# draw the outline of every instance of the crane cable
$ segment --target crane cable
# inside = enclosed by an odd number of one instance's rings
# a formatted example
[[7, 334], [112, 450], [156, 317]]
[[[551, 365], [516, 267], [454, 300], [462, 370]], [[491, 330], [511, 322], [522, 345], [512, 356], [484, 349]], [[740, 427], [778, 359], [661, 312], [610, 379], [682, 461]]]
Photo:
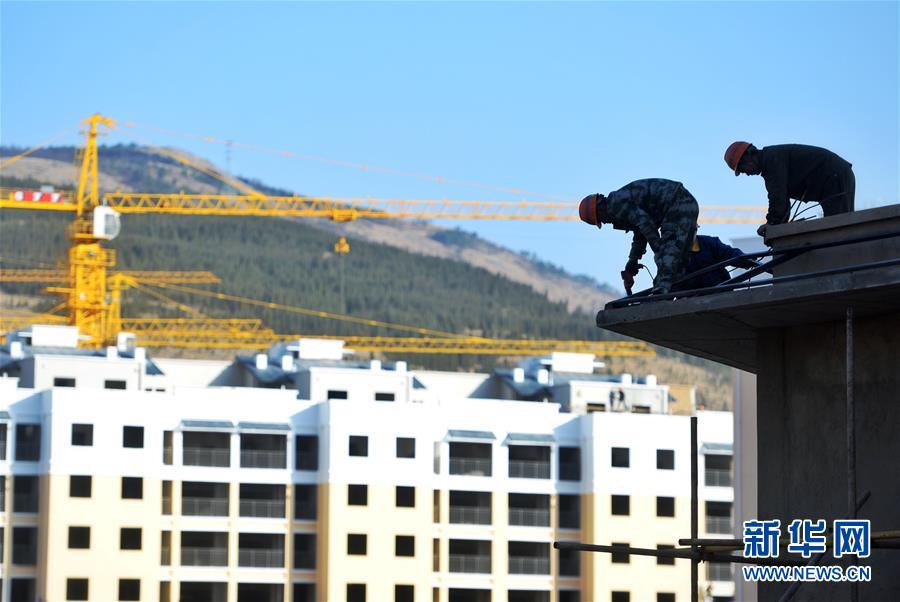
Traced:
[[316, 162], [344, 168], [422, 180], [442, 184], [455, 185], [525, 196], [537, 197], [553, 201], [571, 201], [571, 199], [561, 195], [548, 195], [515, 187], [501, 186], [475, 181], [436, 176], [386, 167], [350, 161], [332, 159], [320, 156], [300, 154], [293, 151], [246, 143], [189, 132], [173, 130], [126, 121], [120, 123], [128, 128], [145, 130], [167, 135], [188, 138], [210, 143], [223, 145], [308, 162]]
[[15, 163], [21, 159], [47, 146], [75, 130], [77, 131], [77, 128], [71, 128], [71, 127], [63, 130], [52, 136], [43, 142], [22, 152], [4, 161], [0, 162], [0, 170]]
[[254, 299], [179, 285], [158, 283], [142, 285], [173, 290], [222, 300], [230, 301], [288, 312], [377, 327], [381, 327], [403, 331], [414, 332], [419, 334], [437, 336], [443, 338], [462, 338], [482, 340], [489, 340], [482, 337], [475, 337], [443, 331], [388, 322], [310, 309]]

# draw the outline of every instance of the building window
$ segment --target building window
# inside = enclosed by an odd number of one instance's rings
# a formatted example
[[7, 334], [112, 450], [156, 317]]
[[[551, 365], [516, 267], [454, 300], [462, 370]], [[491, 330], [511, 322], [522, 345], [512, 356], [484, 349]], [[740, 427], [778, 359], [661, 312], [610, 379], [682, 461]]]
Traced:
[[144, 448], [144, 427], [138, 426], [123, 426], [123, 447], [130, 448]]
[[558, 602], [580, 602], [580, 590], [560, 590], [559, 595]]
[[656, 453], [656, 465], [657, 469], [670, 470], [674, 470], [674, 450], [668, 449], [658, 449]]
[[580, 519], [581, 499], [581, 495], [561, 494], [558, 497], [558, 520], [559, 528], [568, 529], [580, 529]]
[[[661, 557], [657, 557], [657, 565], [675, 565], [675, 557]], [[657, 550], [671, 550], [675, 548], [675, 546], [666, 544], [659, 544], [656, 546]]]
[[0, 512], [6, 512], [6, 475], [0, 475]]
[[327, 395], [327, 400], [344, 400], [348, 399], [348, 392], [345, 390], [328, 390]]
[[142, 546], [142, 532], [141, 528], [120, 528], [120, 550], [140, 550]]
[[560, 576], [575, 577], [580, 576], [580, 564], [581, 554], [579, 551], [570, 549], [560, 549], [558, 555], [558, 562], [559, 560], [558, 571]]
[[93, 442], [93, 424], [72, 424], [71, 437], [71, 445], [76, 446], [92, 446]]
[[558, 451], [559, 453], [559, 479], [569, 481], [577, 481], [581, 480], [581, 449], [578, 447], [560, 447]]
[[395, 394], [386, 392], [375, 393], [375, 401], [380, 402], [391, 402], [395, 401]]
[[121, 390], [127, 390], [127, 384], [125, 380], [104, 380], [104, 389]]
[[630, 463], [630, 452], [629, 448], [613, 447], [611, 450], [611, 466], [616, 467], [629, 467]]
[[394, 596], [394, 602], [414, 602], [414, 585], [395, 585]]
[[349, 456], [365, 457], [368, 456], [368, 436], [355, 436], [351, 435], [349, 438]]
[[658, 496], [656, 499], [656, 514], [660, 517], [675, 517], [675, 497], [670, 497]]
[[366, 602], [366, 584], [347, 584], [347, 602]]
[[68, 548], [73, 549], [90, 549], [90, 527], [78, 526], [70, 526], [68, 529]]
[[13, 476], [13, 512], [30, 513], [37, 513], [39, 510], [39, 480], [37, 476]]
[[160, 559], [161, 566], [171, 566], [171, 554], [172, 550], [171, 541], [171, 531], [161, 531], [161, 554]]
[[630, 496], [626, 495], [611, 495], [611, 511], [612, 515], [621, 516], [628, 516], [630, 513]]
[[307, 570], [315, 570], [316, 566], [316, 533], [294, 533], [294, 569]]
[[630, 602], [630, 592], [626, 591], [611, 591], [611, 602]]
[[166, 465], [173, 465], [173, 431], [163, 431], [163, 463]]
[[[611, 552], [611, 563], [630, 563], [630, 554], [625, 551], [618, 550]], [[629, 543], [614, 542], [611, 544], [614, 548], [617, 547], [628, 547]]]
[[36, 565], [37, 557], [37, 527], [13, 527], [12, 548], [12, 563], [17, 565], [32, 566]]
[[68, 578], [66, 582], [66, 601], [88, 601], [88, 579], [84, 578]]
[[70, 475], [70, 497], [90, 498], [92, 494], [92, 477], [89, 475]]
[[318, 471], [318, 436], [314, 435], [297, 435], [295, 438], [295, 467], [297, 470]]
[[142, 499], [143, 495], [143, 481], [141, 477], [122, 477], [121, 488], [121, 495], [122, 499]]
[[397, 535], [395, 538], [395, 555], [399, 557], [411, 557], [415, 555], [415, 551], [414, 536]]
[[367, 506], [367, 485], [351, 484], [348, 487], [348, 505], [357, 506]]
[[656, 602], [675, 602], [676, 598], [675, 593], [665, 593], [661, 592], [656, 594]]
[[296, 484], [294, 487], [294, 518], [297, 520], [316, 520], [317, 516], [317, 486], [314, 484]]
[[140, 601], [140, 579], [119, 579], [119, 588], [118, 601]]
[[7, 460], [7, 435], [8, 427], [6, 423], [0, 423], [0, 461]]
[[73, 388], [76, 386], [76, 382], [75, 378], [69, 377], [55, 377], [53, 381], [53, 386], [56, 387]]
[[315, 583], [293, 583], [293, 602], [316, 602], [315, 597]]
[[171, 581], [160, 581], [159, 588], [159, 602], [171, 602]]
[[397, 507], [415, 507], [415, 487], [409, 486], [397, 486], [395, 492], [395, 503]]
[[15, 461], [40, 461], [41, 436], [41, 425], [37, 424], [16, 424], [16, 432]]
[[397, 437], [396, 442], [396, 458], [415, 458], [415, 438]]
[[364, 534], [348, 534], [347, 541], [347, 553], [350, 555], [367, 555], [367, 536]]
[[161, 498], [162, 506], [161, 510], [163, 515], [172, 515], [172, 481], [168, 480], [164, 480], [161, 484]]

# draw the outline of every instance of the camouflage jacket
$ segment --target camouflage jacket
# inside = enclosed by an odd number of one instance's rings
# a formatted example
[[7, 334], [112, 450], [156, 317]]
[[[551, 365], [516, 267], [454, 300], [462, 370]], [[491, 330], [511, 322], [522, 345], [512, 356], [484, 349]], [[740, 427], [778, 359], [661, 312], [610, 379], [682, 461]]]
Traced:
[[629, 255], [629, 259], [639, 260], [644, 254], [648, 244], [654, 252], [658, 251], [660, 243], [659, 229], [666, 216], [685, 195], [680, 194], [684, 187], [680, 182], [656, 178], [638, 180], [608, 194], [606, 205], [606, 217], [615, 230], [634, 231], [633, 241]]

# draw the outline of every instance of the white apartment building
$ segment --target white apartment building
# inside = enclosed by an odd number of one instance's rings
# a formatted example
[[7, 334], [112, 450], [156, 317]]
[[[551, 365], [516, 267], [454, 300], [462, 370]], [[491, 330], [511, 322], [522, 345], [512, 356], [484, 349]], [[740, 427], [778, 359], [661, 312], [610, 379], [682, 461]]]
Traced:
[[[487, 375], [408, 370], [405, 364], [342, 362], [340, 349], [303, 344], [275, 346], [268, 354], [226, 362], [150, 359], [140, 350], [116, 349], [94, 352], [75, 349], [64, 333], [33, 328], [30, 339], [12, 337], [0, 358], [0, 562], [2, 600], [147, 600], [194, 602], [362, 602], [465, 602], [690, 601], [690, 563], [649, 557], [556, 551], [552, 542], [620, 543], [649, 548], [672, 545], [690, 533], [690, 417], [668, 414], [667, 388], [654, 380], [594, 375], [593, 358], [560, 355]], [[701, 535], [731, 537], [731, 414], [699, 412]], [[734, 596], [730, 567], [713, 565], [700, 577], [716, 601]]]

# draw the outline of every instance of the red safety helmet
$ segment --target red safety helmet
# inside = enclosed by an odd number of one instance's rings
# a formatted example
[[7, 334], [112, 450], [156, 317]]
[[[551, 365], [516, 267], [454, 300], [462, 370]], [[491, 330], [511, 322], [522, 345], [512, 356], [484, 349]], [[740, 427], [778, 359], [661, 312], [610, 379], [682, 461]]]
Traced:
[[589, 224], [594, 225], [598, 225], [597, 216], [597, 194], [592, 194], [583, 198], [579, 206], [579, 216], [581, 220]]
[[726, 150], [724, 157], [724, 159], [728, 166], [735, 172], [735, 176], [739, 176], [738, 167], [741, 159], [746, 151], [751, 145], [751, 143], [743, 141], [735, 141]]

